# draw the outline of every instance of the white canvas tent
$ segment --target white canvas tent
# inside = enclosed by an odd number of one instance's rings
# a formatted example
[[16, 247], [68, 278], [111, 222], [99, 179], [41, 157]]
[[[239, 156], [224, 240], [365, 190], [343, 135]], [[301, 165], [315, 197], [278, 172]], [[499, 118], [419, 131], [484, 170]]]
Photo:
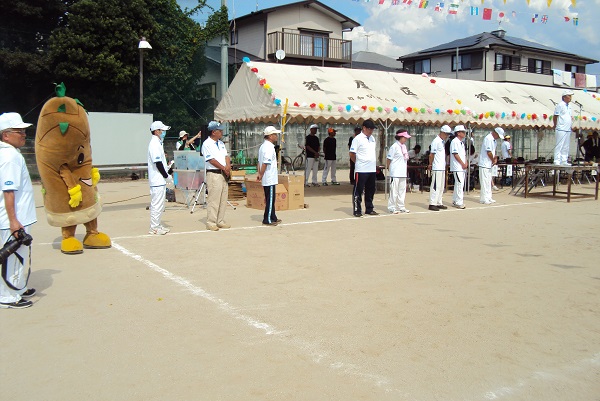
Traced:
[[[552, 116], [556, 101], [560, 101], [564, 88], [437, 78], [403, 73], [256, 62], [246, 62], [241, 68], [215, 111], [215, 119], [222, 121], [279, 123], [283, 115], [284, 104], [288, 99], [287, 122], [356, 123], [369, 117], [386, 125], [395, 124], [436, 126], [444, 124], [470, 124], [482, 127], [501, 126], [505, 128], [552, 128]], [[574, 125], [586, 130], [600, 129], [600, 94], [577, 89], [573, 97]]]

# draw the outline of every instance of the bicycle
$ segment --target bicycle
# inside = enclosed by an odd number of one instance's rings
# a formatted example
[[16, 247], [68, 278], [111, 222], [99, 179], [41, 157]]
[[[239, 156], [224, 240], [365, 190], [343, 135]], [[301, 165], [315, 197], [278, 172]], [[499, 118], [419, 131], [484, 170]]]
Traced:
[[298, 143], [298, 147], [303, 151], [299, 154], [293, 159], [292, 166], [294, 169], [299, 170], [303, 169], [305, 165], [306, 152], [305, 147], [304, 147], [299, 144]]

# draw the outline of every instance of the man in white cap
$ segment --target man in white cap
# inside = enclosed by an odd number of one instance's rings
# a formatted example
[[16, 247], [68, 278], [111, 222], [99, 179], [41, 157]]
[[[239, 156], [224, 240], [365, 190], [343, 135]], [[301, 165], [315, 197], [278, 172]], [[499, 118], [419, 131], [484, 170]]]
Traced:
[[[19, 150], [26, 143], [26, 129], [33, 124], [24, 123], [19, 113], [3, 113], [0, 117], [0, 248], [10, 241], [20, 237], [21, 233], [29, 234], [31, 225], [37, 221], [36, 216], [33, 191], [30, 176], [24, 159]], [[32, 288], [27, 289], [28, 274], [25, 270], [25, 261], [31, 266], [31, 257], [30, 248], [22, 243], [16, 250], [5, 259], [1, 261], [6, 270], [2, 272], [2, 278], [0, 278], [0, 308], [26, 308], [32, 306], [32, 302], [27, 299], [35, 295], [36, 290]]]
[[436, 211], [447, 209], [447, 207], [443, 205], [442, 198], [445, 185], [446, 159], [445, 147], [444, 142], [452, 132], [452, 129], [447, 125], [443, 125], [440, 130], [440, 133], [435, 137], [430, 146], [429, 162], [428, 167], [431, 172], [430, 196], [429, 203], [429, 210]]
[[466, 131], [464, 125], [457, 125], [454, 129], [455, 136], [450, 145], [450, 170], [453, 174], [454, 182], [453, 200], [452, 205], [459, 209], [465, 209], [463, 192], [464, 193], [466, 170], [468, 167], [464, 139], [466, 135]]
[[556, 136], [556, 145], [554, 151], [554, 164], [566, 166], [570, 165], [568, 161], [570, 142], [570, 135], [573, 129], [572, 126], [572, 109], [570, 103], [574, 92], [571, 90], [565, 90], [562, 95], [562, 100], [556, 105], [553, 117], [553, 125]]
[[231, 172], [231, 161], [225, 146], [221, 139], [223, 135], [224, 126], [216, 121], [211, 121], [208, 126], [210, 136], [203, 142], [201, 150], [205, 158], [206, 174], [205, 181], [207, 185], [208, 194], [207, 201], [207, 219], [206, 226], [208, 230], [217, 231], [221, 228], [230, 228], [231, 226], [224, 221], [225, 210], [227, 206], [228, 192], [228, 182]]
[[409, 210], [405, 208], [406, 185], [407, 179], [407, 163], [409, 159], [409, 154], [405, 142], [411, 137], [405, 129], [399, 129], [395, 134], [396, 142], [388, 149], [387, 160], [387, 166], [391, 180], [390, 191], [388, 202], [388, 211], [393, 214], [404, 213], [409, 213]]
[[305, 145], [306, 156], [305, 179], [305, 186], [308, 186], [308, 182], [310, 173], [312, 172], [312, 184], [315, 188], [319, 186], [317, 178], [318, 170], [318, 164], [320, 153], [320, 143], [319, 139], [316, 135], [318, 128], [318, 124], [313, 124], [309, 127], [311, 132], [306, 136]]
[[190, 139], [188, 139], [189, 135], [186, 131], [182, 130], [179, 134], [179, 140], [177, 141], [175, 146], [177, 151], [190, 150], [194, 150], [196, 149], [194, 143], [196, 139], [201, 137], [201, 131], [195, 136]]
[[353, 190], [353, 215], [359, 218], [363, 216], [362, 211], [362, 197], [363, 191], [365, 196], [365, 214], [370, 215], [379, 215], [374, 209], [373, 199], [376, 189], [376, 164], [377, 158], [376, 141], [373, 132], [377, 128], [372, 119], [363, 120], [362, 127], [362, 132], [353, 139], [349, 152], [349, 157], [355, 164], [355, 184]]
[[154, 121], [151, 125], [150, 129], [152, 137], [148, 149], [148, 177], [150, 188], [151, 201], [150, 208], [150, 227], [149, 234], [156, 235], [166, 235], [171, 230], [161, 225], [161, 220], [162, 214], [165, 208], [166, 190], [166, 180], [168, 177], [168, 171], [163, 144], [164, 139], [166, 135], [166, 131], [171, 128], [160, 121]]
[[265, 209], [262, 224], [269, 226], [276, 226], [282, 221], [277, 218], [275, 209], [276, 191], [276, 186], [278, 183], [277, 157], [274, 145], [277, 141], [277, 135], [282, 132], [273, 126], [267, 126], [264, 131], [264, 143], [259, 147], [258, 158], [258, 170], [257, 181], [261, 181], [264, 190], [265, 198]]
[[498, 159], [496, 155], [497, 138], [504, 139], [504, 129], [497, 127], [485, 137], [482, 144], [478, 166], [479, 166], [480, 190], [480, 203], [485, 204], [491, 204], [497, 202], [492, 199], [492, 170], [493, 166], [497, 165]]

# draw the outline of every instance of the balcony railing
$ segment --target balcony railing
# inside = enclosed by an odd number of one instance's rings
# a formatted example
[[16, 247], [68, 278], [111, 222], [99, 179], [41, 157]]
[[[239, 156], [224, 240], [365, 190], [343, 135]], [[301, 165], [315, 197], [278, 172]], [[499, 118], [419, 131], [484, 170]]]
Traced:
[[552, 69], [546, 68], [530, 68], [528, 66], [517, 64], [506, 65], [502, 64], [494, 64], [494, 71], [504, 70], [508, 70], [524, 72], [540, 74], [545, 75], [552, 75]]
[[291, 57], [342, 63], [347, 63], [351, 61], [352, 49], [352, 41], [339, 39], [329, 38], [324, 36], [286, 32], [273, 32], [268, 35], [268, 54], [272, 55], [278, 50], [284, 50], [287, 57]]

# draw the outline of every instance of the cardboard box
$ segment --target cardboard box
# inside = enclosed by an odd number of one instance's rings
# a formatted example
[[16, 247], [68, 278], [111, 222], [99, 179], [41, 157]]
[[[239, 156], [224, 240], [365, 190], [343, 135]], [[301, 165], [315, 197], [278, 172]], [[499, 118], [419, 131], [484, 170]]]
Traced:
[[304, 208], [304, 175], [295, 175], [282, 174], [278, 175], [278, 184], [283, 184], [288, 192], [288, 209], [291, 210], [300, 209]]
[[[251, 177], [247, 177], [245, 181], [246, 191], [246, 206], [254, 209], [265, 210], [265, 197], [263, 187], [260, 181], [256, 181], [256, 175]], [[275, 211], [288, 210], [288, 192], [283, 184], [278, 184], [276, 187], [276, 192]]]

